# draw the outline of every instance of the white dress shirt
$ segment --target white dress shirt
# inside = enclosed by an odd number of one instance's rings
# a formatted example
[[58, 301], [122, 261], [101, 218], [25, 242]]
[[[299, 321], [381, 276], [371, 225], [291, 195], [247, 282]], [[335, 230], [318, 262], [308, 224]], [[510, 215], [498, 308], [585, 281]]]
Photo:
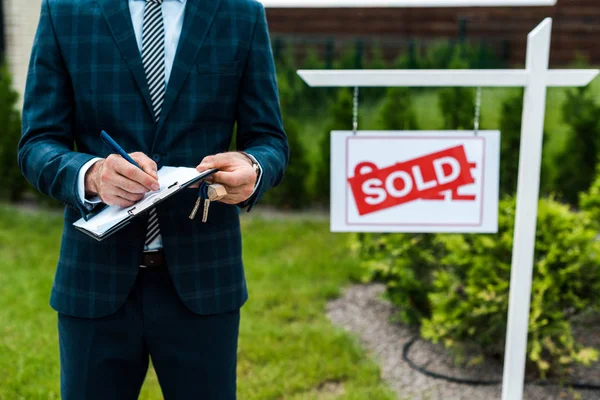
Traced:
[[[169, 82], [173, 64], [182, 30], [185, 11], [186, 0], [163, 0], [162, 8], [165, 33], [165, 75], [166, 83]], [[129, 0], [129, 7], [136, 39], [140, 53], [142, 53], [143, 39], [143, 18], [146, 0]], [[102, 202], [98, 196], [91, 199], [86, 199], [85, 194], [85, 174], [90, 167], [102, 158], [94, 158], [84, 165], [78, 172], [78, 193], [80, 198], [87, 209], [90, 210], [97, 204]], [[155, 241], [148, 247], [144, 250], [154, 250], [162, 248], [162, 239], [159, 235]], [[258, 181], [263, 174], [260, 172]], [[257, 160], [252, 160], [258, 164]], [[259, 182], [255, 186], [258, 187]]]

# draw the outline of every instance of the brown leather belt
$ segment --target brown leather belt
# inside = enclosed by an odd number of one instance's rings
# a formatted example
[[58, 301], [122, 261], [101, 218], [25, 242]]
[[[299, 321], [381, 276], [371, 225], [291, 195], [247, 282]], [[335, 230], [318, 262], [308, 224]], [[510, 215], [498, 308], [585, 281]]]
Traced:
[[166, 267], [166, 261], [164, 253], [164, 250], [160, 249], [155, 251], [148, 251], [143, 253], [140, 268], [159, 268]]

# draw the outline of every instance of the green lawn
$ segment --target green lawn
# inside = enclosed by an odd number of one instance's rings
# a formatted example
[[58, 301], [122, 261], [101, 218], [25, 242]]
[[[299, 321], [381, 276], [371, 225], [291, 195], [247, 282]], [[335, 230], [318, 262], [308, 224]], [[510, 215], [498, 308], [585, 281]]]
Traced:
[[[324, 312], [326, 301], [337, 296], [341, 288], [359, 273], [357, 263], [347, 251], [347, 236], [329, 234], [327, 222], [266, 221], [257, 217], [243, 218], [244, 251], [251, 298], [243, 309], [240, 341], [238, 375], [240, 399], [390, 399], [395, 398], [381, 381], [378, 367], [367, 357], [355, 338], [332, 326]], [[59, 247], [62, 217], [56, 214], [41, 213], [33, 215], [19, 212], [5, 206], [0, 206], [0, 400], [59, 399], [59, 375], [56, 316], [47, 304]], [[161, 399], [155, 375], [151, 370], [142, 393], [141, 399]]]

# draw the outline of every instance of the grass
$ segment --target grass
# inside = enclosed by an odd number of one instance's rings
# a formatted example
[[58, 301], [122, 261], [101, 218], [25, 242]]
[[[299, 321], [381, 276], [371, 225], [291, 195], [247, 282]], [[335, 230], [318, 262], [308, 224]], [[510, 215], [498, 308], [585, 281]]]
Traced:
[[[348, 236], [329, 234], [327, 222], [282, 221], [266, 221], [254, 216], [243, 220], [245, 262], [250, 291], [250, 300], [242, 310], [238, 372], [238, 397], [243, 400], [262, 399], [390, 399], [395, 398], [381, 380], [378, 367], [367, 356], [353, 337], [331, 325], [324, 313], [326, 302], [339, 294], [341, 287], [359, 274], [358, 265], [346, 248]], [[0, 207], [0, 400], [59, 399], [59, 373], [56, 313], [47, 305], [60, 243], [62, 217], [54, 213], [25, 214], [7, 206]], [[148, 374], [140, 399], [162, 399], [153, 370]]]

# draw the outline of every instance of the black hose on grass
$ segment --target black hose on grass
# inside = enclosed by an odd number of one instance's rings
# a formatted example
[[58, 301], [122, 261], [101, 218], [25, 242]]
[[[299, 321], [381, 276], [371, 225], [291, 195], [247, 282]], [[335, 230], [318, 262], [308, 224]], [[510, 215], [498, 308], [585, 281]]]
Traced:
[[[502, 384], [502, 380], [491, 380], [460, 378], [446, 375], [434, 372], [419, 366], [410, 359], [409, 355], [411, 347], [420, 339], [417, 335], [404, 345], [402, 357], [405, 362], [414, 370], [433, 379], [443, 380], [452, 383], [469, 385], [474, 386], [490, 386]], [[562, 386], [579, 390], [600, 390], [600, 385], [596, 384], [581, 382], [566, 382], [561, 384]], [[555, 383], [543, 380], [536, 380], [534, 381], [526, 381], [525, 384], [533, 384], [539, 386], [545, 386], [558, 385]]]

